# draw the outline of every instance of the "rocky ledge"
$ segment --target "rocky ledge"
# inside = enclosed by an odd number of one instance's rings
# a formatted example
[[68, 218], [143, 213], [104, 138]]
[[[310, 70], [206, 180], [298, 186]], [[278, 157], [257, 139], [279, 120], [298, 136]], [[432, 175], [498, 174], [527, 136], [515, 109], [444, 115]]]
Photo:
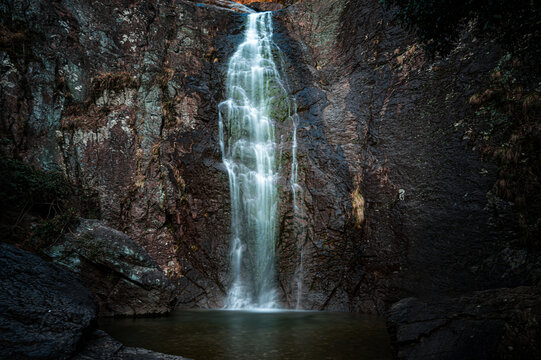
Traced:
[[99, 302], [99, 312], [101, 316], [163, 314], [172, 310], [176, 302], [175, 287], [160, 269], [156, 261], [150, 257], [143, 247], [138, 244], [124, 233], [108, 227], [98, 220], [82, 220], [75, 231], [65, 236], [63, 240], [49, 247], [45, 252], [57, 263], [66, 267], [77, 274], [85, 285], [94, 292]]
[[100, 330], [96, 330], [91, 337], [84, 349], [71, 360], [100, 360], [104, 359], [113, 360], [126, 360], [131, 359], [135, 360], [139, 359], [152, 360], [189, 360], [183, 357], [154, 352], [146, 349], [139, 348], [127, 347], [115, 340], [105, 332]]
[[0, 314], [0, 359], [64, 359], [81, 347], [83, 339], [91, 330], [97, 316], [97, 303], [91, 292], [82, 285], [78, 279], [66, 270], [46, 262], [34, 255], [6, 244], [0, 244]]
[[455, 298], [422, 299], [416, 298], [403, 299], [392, 306], [389, 312], [388, 327], [399, 359], [437, 360], [466, 359], [541, 359], [541, 329], [538, 324], [541, 319], [541, 287], [524, 286], [515, 288], [505, 288], [476, 292]]
[[126, 347], [102, 331], [94, 329], [98, 313], [98, 306], [94, 296], [77, 278], [68, 271], [54, 264], [50, 264], [30, 253], [6, 244], [0, 243], [0, 326], [0, 359], [62, 359], [95, 360], [150, 359], [181, 360], [186, 358], [158, 353], [143, 349]]

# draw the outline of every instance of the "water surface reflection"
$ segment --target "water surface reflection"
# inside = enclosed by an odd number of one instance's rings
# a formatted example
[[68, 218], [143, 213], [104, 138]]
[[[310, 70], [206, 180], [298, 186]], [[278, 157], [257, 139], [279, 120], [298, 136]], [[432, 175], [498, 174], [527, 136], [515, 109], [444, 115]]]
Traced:
[[383, 319], [372, 316], [344, 313], [281, 311], [264, 312], [260, 311], [185, 310], [180, 310], [167, 317], [155, 318], [121, 319], [105, 319], [101, 321], [100, 327], [128, 346], [142, 347], [165, 353], [181, 355], [198, 360], [215, 359], [355, 359], [378, 360], [391, 359], [388, 336]]

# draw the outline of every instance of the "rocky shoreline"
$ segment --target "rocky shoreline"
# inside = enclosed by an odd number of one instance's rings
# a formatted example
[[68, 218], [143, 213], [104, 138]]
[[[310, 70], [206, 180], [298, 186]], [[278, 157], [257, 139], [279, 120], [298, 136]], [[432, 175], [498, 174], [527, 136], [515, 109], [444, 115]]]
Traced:
[[35, 255], [7, 244], [0, 243], [0, 321], [1, 336], [0, 341], [0, 359], [76, 359], [80, 360], [133, 359], [186, 359], [182, 357], [157, 353], [144, 349], [125, 347], [104, 332], [96, 329], [98, 313], [98, 302], [90, 290], [84, 287], [80, 280], [68, 271], [56, 265], [47, 262]]
[[[186, 359], [182, 357], [153, 352], [145, 349], [126, 347], [102, 331], [96, 329], [97, 316], [153, 314], [164, 314], [158, 297], [152, 296], [152, 288], [146, 290], [148, 295], [141, 289], [130, 293], [130, 302], [137, 302], [141, 305], [135, 309], [117, 298], [97, 299], [73, 273], [28, 252], [7, 244], [0, 244], [0, 285], [3, 290], [0, 294], [0, 327], [4, 334], [0, 340], [0, 357], [8, 359], [75, 359], [79, 360], [124, 359]], [[408, 298], [400, 300], [391, 307], [388, 314], [388, 328], [395, 353], [399, 359], [540, 359], [541, 333], [537, 322], [541, 319], [541, 291], [540, 287], [524, 287], [487, 290], [465, 294], [459, 297]], [[85, 220], [78, 228], [83, 231], [98, 229], [121, 240], [120, 244], [125, 245], [129, 238], [94, 221]], [[76, 271], [100, 298], [103, 294], [103, 280], [97, 281], [95, 277], [82, 274], [81, 268], [75, 267]], [[79, 250], [77, 257], [72, 253], [60, 262], [72, 269], [74, 265], [83, 263], [79, 257], [88, 258]], [[133, 312], [113, 312], [109, 309], [122, 309], [128, 306]], [[139, 269], [124, 267], [124, 275]], [[115, 243], [109, 243], [108, 248], [115, 249]], [[65, 251], [66, 242], [61, 245]], [[58, 263], [60, 257], [53, 257]]]
[[394, 348], [399, 359], [432, 359], [436, 360], [469, 359], [541, 359], [541, 331], [538, 323], [541, 318], [541, 287], [525, 287], [494, 289], [469, 293], [453, 298], [408, 298], [395, 303], [388, 312], [388, 327]]

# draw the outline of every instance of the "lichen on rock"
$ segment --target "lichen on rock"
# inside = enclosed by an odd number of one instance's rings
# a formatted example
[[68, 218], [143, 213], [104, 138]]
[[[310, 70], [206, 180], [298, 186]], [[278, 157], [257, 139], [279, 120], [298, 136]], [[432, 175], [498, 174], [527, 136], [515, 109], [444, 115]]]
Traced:
[[55, 262], [68, 268], [78, 275], [86, 286], [90, 288], [96, 295], [100, 304], [100, 316], [106, 316], [164, 314], [172, 310], [176, 304], [175, 287], [145, 250], [125, 234], [105, 226], [102, 222], [95, 220], [81, 220], [80, 224], [74, 231], [44, 250]]

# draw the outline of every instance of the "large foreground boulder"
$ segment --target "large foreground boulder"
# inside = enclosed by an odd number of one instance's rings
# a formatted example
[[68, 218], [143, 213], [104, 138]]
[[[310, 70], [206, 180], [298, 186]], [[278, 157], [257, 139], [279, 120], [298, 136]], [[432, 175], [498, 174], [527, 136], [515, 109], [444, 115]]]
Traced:
[[175, 306], [175, 287], [162, 271], [157, 264], [142, 247], [124, 233], [108, 227], [98, 220], [82, 220], [74, 232], [69, 234], [61, 241], [49, 247], [45, 252], [56, 262], [68, 268], [77, 274], [86, 286], [95, 293], [99, 301], [100, 316], [132, 315], [163, 314], [169, 312]]
[[115, 340], [105, 332], [100, 330], [96, 330], [82, 351], [71, 360], [155, 360], [189, 360], [183, 357], [154, 352], [146, 349], [139, 348], [127, 347]]
[[65, 359], [88, 360], [181, 360], [186, 358], [169, 355], [138, 348], [126, 347], [101, 330], [95, 330], [98, 305], [93, 294], [70, 272], [54, 264], [49, 263], [30, 253], [7, 244], [0, 243], [0, 308], [0, 359]]
[[510, 289], [506, 288], [476, 292], [456, 298], [423, 299], [413, 298], [403, 299], [392, 306], [389, 313], [388, 326], [399, 359], [433, 360], [494, 359], [541, 359], [541, 328], [538, 324], [541, 320], [541, 287], [519, 287]]
[[66, 270], [49, 263], [34, 255], [9, 245], [0, 243], [0, 359], [66, 359], [80, 347], [85, 336], [91, 331], [97, 316], [97, 303], [92, 293], [74, 276]]

